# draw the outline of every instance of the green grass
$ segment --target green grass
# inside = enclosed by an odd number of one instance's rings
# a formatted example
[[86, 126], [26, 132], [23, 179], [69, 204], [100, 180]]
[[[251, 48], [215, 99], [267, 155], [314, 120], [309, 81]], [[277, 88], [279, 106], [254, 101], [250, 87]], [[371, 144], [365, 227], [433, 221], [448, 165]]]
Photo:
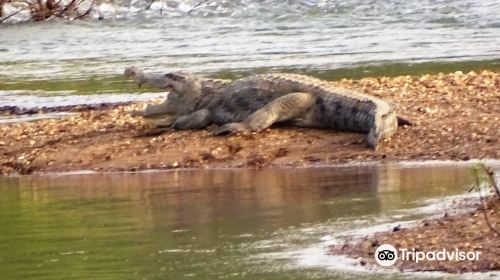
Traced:
[[492, 60], [470, 61], [457, 61], [453, 62], [445, 61], [438, 61], [415, 63], [388, 63], [368, 65], [361, 65], [353, 67], [340, 68], [328, 70], [302, 69], [304, 68], [288, 69], [276, 69], [262, 68], [249, 71], [238, 71], [234, 72], [224, 71], [216, 72], [215, 77], [234, 79], [254, 73], [281, 72], [286, 72], [308, 74], [320, 78], [328, 80], [339, 80], [344, 78], [351, 79], [358, 79], [366, 77], [378, 77], [382, 76], [391, 77], [405, 75], [415, 75], [445, 73], [451, 73], [457, 71], [461, 71], [465, 72], [485, 70], [500, 71], [500, 59]]
[[90, 77], [87, 79], [64, 79], [42, 80], [31, 80], [9, 79], [5, 77], [0, 77], [0, 91], [12, 91], [17, 90], [34, 91], [38, 90], [49, 91], [72, 91], [78, 95], [88, 94], [111, 93], [138, 92], [146, 92], [159, 91], [161, 90], [144, 87], [140, 88], [130, 80], [126, 80], [121, 76], [110, 76], [102, 78]]
[[[234, 79], [252, 74], [274, 72], [287, 72], [307, 74], [320, 78], [328, 80], [339, 80], [343, 78], [356, 79], [372, 76], [385, 76], [390, 77], [402, 75], [410, 75], [435, 74], [440, 72], [447, 73], [458, 71], [464, 72], [485, 70], [500, 71], [500, 59], [492, 60], [447, 62], [439, 61], [416, 63], [391, 63], [371, 65], [362, 65], [353, 67], [325, 70], [293, 68], [278, 69], [262, 68], [247, 70], [236, 71], [222, 70], [209, 75], [218, 78]], [[48, 92], [59, 91], [71, 91], [78, 95], [89, 94], [142, 92], [161, 91], [146, 86], [139, 88], [132, 81], [124, 79], [122, 75], [100, 77], [94, 76], [84, 79], [54, 79], [50, 80], [38, 79], [37, 80], [5, 77], [0, 77], [0, 91], [13, 91], [17, 90], [28, 91], [44, 91]]]

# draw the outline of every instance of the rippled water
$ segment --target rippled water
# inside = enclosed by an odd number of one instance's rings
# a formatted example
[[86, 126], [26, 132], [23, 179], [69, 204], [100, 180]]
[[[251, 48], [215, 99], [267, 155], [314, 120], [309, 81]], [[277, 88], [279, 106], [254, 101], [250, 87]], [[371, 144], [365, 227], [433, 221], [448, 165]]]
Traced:
[[451, 205], [448, 196], [464, 194], [472, 183], [468, 165], [394, 166], [385, 166], [252, 170], [211, 170], [116, 174], [51, 175], [46, 176], [0, 178], [0, 270], [2, 279], [354, 279], [396, 279], [400, 276], [370, 274], [326, 254], [325, 241], [340, 237], [353, 231], [382, 224], [400, 223], [425, 216], [440, 214]]
[[[468, 0], [415, 1], [395, 0], [366, 1], [362, 0], [333, 1], [323, 0], [284, 1], [268, 0], [207, 1], [193, 10], [198, 1], [180, 0], [157, 0], [149, 10], [144, 10], [146, 0], [116, 1], [114, 6], [108, 3], [98, 5], [90, 20], [67, 22], [60, 20], [23, 24], [0, 24], [0, 105], [28, 107], [34, 104], [52, 105], [94, 103], [110, 100], [124, 101], [135, 95], [142, 100], [149, 98], [138, 94], [137, 89], [125, 85], [122, 73], [126, 66], [135, 65], [154, 71], [182, 69], [202, 74], [233, 77], [249, 73], [272, 71], [291, 71], [307, 73], [329, 79], [347, 77], [407, 73], [414, 63], [428, 61], [450, 62], [455, 61], [473, 61], [472, 66], [460, 64], [444, 71], [492, 68], [493, 64], [477, 64], [479, 60], [493, 61], [499, 70], [500, 43], [500, 2], [493, 0], [476, 1]], [[422, 68], [421, 72], [444, 68], [432, 66]], [[370, 65], [383, 65], [376, 69], [364, 68]], [[116, 93], [129, 93], [117, 98]]]
[[150, 11], [142, 12], [122, 7], [116, 14], [121, 19], [96, 20], [72, 22], [48, 22], [0, 27], [0, 76], [49, 78], [60, 77], [87, 77], [95, 75], [121, 74], [125, 66], [133, 64], [163, 71], [175, 68], [181, 68], [204, 73], [225, 70], [237, 71], [264, 68], [298, 68], [329, 69], [373, 63], [402, 61], [409, 62], [436, 60], [492, 59], [500, 56], [500, 3], [494, 0], [476, 1], [469, 0], [413, 1], [395, 0], [373, 1], [352, 0], [344, 1], [252, 1], [248, 0], [232, 1], [209, 1], [191, 13], [186, 12], [199, 1], [167, 1], [169, 6], [161, 16], [156, 6]]

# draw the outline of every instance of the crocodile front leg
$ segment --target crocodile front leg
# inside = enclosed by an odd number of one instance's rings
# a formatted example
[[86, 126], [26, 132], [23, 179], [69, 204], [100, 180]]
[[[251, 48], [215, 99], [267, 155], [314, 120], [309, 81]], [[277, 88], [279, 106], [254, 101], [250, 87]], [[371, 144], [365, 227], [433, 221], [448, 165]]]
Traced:
[[163, 115], [171, 115], [175, 114], [175, 111], [171, 108], [172, 106], [168, 104], [168, 99], [165, 99], [165, 101], [159, 104], [149, 104], [144, 108], [146, 109], [138, 111], [136, 110], [131, 112], [132, 117], [141, 116], [145, 118], [155, 118], [156, 116]]
[[203, 128], [207, 126], [211, 123], [211, 114], [209, 110], [207, 109], [204, 109], [193, 112], [192, 114], [178, 117], [174, 123], [173, 128], [182, 130], [189, 129], [199, 129]]
[[302, 115], [314, 106], [316, 98], [313, 94], [301, 92], [294, 92], [280, 97], [270, 102], [249, 116], [242, 123], [229, 123], [218, 128], [214, 133], [215, 135], [219, 135], [242, 132], [259, 132], [269, 127], [274, 123], [292, 120]]
[[144, 118], [145, 121], [152, 124], [157, 127], [169, 127], [175, 122], [176, 118], [176, 116], [174, 115], [167, 114], [165, 115], [157, 115], [152, 117]]
[[151, 123], [158, 127], [167, 127], [171, 125], [176, 119], [174, 110], [172, 110], [170, 104], [169, 106], [166, 99], [163, 103], [159, 104], [148, 104], [144, 110], [135, 110], [131, 112], [131, 117], [135, 117], [142, 116], [146, 122]]

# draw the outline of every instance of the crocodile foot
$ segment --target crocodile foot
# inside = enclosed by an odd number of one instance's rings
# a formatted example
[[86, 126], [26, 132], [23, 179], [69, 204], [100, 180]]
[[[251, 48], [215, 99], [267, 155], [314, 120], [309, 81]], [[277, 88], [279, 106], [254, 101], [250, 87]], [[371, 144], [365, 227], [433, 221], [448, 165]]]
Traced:
[[250, 132], [250, 130], [247, 125], [246, 125], [242, 123], [228, 123], [216, 129], [213, 133], [213, 135], [217, 135], [217, 136], [230, 134], [243, 133]]
[[155, 127], [168, 127], [172, 125], [176, 119], [176, 116], [167, 114], [150, 116], [145, 116], [144, 111], [139, 111], [135, 110], [137, 111], [133, 111], [130, 113], [132, 117], [139, 117], [139, 116], [143, 117], [143, 120], [145, 124], [151, 125]]

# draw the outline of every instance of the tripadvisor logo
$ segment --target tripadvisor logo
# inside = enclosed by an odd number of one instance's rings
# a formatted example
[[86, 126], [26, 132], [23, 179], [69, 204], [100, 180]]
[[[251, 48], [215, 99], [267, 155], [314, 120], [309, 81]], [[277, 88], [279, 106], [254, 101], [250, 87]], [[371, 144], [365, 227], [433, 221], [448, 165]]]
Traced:
[[395, 264], [398, 258], [396, 248], [389, 244], [384, 244], [382, 245], [381, 245], [377, 248], [374, 256], [377, 263], [382, 266], [391, 266]]
[[458, 249], [452, 250], [443, 249], [436, 251], [418, 251], [415, 249], [409, 249], [401, 248], [398, 250], [393, 246], [389, 244], [383, 244], [376, 249], [374, 257], [377, 263], [382, 266], [391, 266], [395, 264], [397, 260], [408, 261], [418, 263], [421, 261], [478, 261], [482, 252], [479, 251], [462, 251]]

